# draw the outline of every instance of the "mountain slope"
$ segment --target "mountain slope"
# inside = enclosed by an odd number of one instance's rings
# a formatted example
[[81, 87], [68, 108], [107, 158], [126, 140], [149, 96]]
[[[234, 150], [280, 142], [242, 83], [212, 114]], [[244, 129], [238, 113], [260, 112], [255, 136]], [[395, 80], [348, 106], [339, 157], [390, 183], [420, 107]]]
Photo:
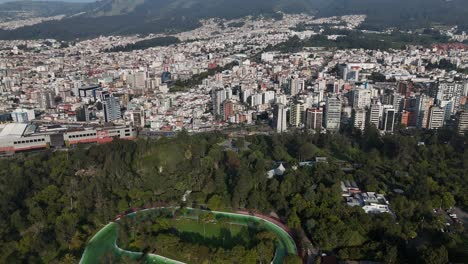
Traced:
[[73, 14], [82, 10], [87, 4], [82, 3], [78, 3], [51, 1], [14, 1], [0, 4], [0, 18], [4, 18], [13, 15], [17, 13], [27, 13], [31, 16], [53, 16], [62, 14], [69, 15]]
[[71, 17], [58, 21], [51, 21], [11, 31], [0, 31], [0, 39], [35, 38], [51, 38], [68, 39], [93, 37], [98, 35], [173, 32], [195, 28], [199, 25], [198, 19], [216, 17], [231, 19], [251, 15], [275, 15], [278, 10], [287, 13], [309, 13], [321, 16], [327, 16], [353, 14], [368, 14], [367, 27], [381, 27], [394, 26], [402, 28], [410, 28], [426, 26], [436, 23], [456, 25], [468, 25], [468, 0], [320, 0], [102, 0], [83, 6], [81, 15]]

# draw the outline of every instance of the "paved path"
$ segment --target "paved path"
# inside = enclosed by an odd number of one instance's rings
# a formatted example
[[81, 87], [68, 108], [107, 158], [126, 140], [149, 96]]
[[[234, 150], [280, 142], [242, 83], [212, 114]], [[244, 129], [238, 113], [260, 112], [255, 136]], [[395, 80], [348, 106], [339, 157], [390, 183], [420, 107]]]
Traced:
[[[80, 264], [91, 264], [98, 263], [104, 257], [111, 253], [121, 256], [125, 256], [137, 260], [143, 259], [148, 263], [157, 263], [184, 264], [181, 262], [153, 254], [144, 254], [140, 252], [133, 252], [121, 249], [117, 246], [118, 222], [121, 217], [132, 217], [149, 211], [162, 210], [167, 210], [174, 211], [177, 207], [157, 207], [135, 211], [124, 216], [118, 217], [115, 221], [110, 223], [103, 228], [89, 241], [80, 261]], [[281, 264], [285, 256], [292, 254], [298, 254], [295, 242], [290, 234], [291, 230], [279, 221], [277, 219], [259, 214], [255, 215], [235, 213], [201, 210], [199, 209], [187, 208], [187, 212], [198, 214], [202, 212], [212, 213], [216, 219], [226, 218], [235, 223], [243, 225], [259, 225], [275, 234], [279, 240], [276, 246], [275, 258], [272, 261], [273, 264]]]

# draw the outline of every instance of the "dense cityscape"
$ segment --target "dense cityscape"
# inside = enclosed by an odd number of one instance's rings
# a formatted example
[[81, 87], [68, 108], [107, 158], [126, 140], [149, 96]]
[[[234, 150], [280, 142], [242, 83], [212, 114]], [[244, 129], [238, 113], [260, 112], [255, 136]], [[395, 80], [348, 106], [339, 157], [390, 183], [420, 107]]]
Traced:
[[[367, 263], [465, 263], [468, 258], [468, 194], [466, 190], [468, 161], [465, 149], [468, 143], [468, 38], [464, 27], [452, 24], [410, 29], [394, 27], [370, 28], [368, 14], [316, 16], [305, 11], [234, 17], [208, 17], [198, 20], [198, 27], [145, 34], [110, 34], [81, 38], [33, 38], [0, 40], [0, 205], [5, 219], [0, 221], [0, 263]], [[0, 17], [0, 34], [74, 19], [75, 6], [70, 6], [71, 13], [17, 11]]]

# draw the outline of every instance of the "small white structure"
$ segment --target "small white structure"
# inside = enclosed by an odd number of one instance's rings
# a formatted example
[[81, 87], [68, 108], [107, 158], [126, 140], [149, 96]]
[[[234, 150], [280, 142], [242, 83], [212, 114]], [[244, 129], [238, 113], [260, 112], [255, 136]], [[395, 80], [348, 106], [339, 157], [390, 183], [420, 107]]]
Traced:
[[282, 161], [279, 166], [275, 169], [269, 170], [267, 173], [267, 177], [268, 179], [272, 179], [275, 176], [282, 176], [286, 170], [285, 166], [284, 168]]

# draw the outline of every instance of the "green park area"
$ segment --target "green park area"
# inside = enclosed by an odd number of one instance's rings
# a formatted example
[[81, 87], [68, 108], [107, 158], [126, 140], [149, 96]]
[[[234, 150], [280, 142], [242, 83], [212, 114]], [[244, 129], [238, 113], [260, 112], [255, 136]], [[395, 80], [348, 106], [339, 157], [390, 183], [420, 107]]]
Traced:
[[137, 211], [122, 217], [102, 228], [88, 243], [81, 259], [80, 263], [84, 264], [93, 263], [234, 263], [256, 263], [260, 260], [276, 263], [283, 263], [284, 259], [290, 255], [297, 255], [296, 243], [285, 230], [273, 223], [254, 216], [230, 213], [185, 208], [181, 210], [162, 208], [156, 208]]

